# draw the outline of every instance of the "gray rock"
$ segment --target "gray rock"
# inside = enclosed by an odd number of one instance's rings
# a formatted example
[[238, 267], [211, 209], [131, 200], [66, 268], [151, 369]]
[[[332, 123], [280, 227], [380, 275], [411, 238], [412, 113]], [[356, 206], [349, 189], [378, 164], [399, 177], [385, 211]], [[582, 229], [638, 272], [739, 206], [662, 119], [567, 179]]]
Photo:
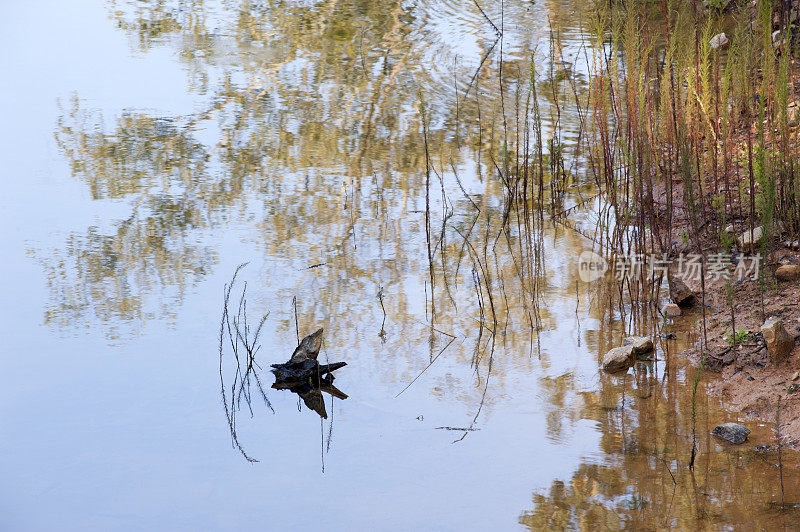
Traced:
[[710, 47], [715, 50], [727, 47], [729, 41], [725, 34], [726, 33], [720, 33], [711, 38], [709, 42]]
[[671, 298], [675, 303], [681, 307], [688, 307], [695, 303], [696, 296], [696, 292], [690, 289], [685, 282], [677, 277], [670, 275], [668, 278], [669, 289]]
[[737, 423], [729, 423], [731, 422], [718, 425], [711, 431], [711, 434], [719, 438], [732, 444], [740, 444], [746, 441], [750, 433], [749, 429]]
[[677, 317], [681, 315], [682, 311], [680, 307], [675, 303], [669, 303], [663, 307], [662, 312], [668, 317]]
[[602, 365], [604, 371], [611, 373], [620, 372], [626, 370], [635, 363], [635, 355], [633, 345], [627, 345], [611, 349], [603, 358]]
[[800, 278], [800, 265], [794, 264], [783, 264], [776, 269], [775, 274], [776, 279], [783, 281], [793, 281]]
[[647, 354], [653, 351], [653, 343], [650, 337], [632, 337], [625, 340], [625, 346], [632, 346], [634, 355], [642, 355]]
[[800, 105], [798, 105], [798, 102], [793, 102], [787, 106], [787, 125], [790, 127], [796, 127], [798, 124], [798, 115], [800, 115]]
[[777, 364], [783, 362], [791, 352], [794, 346], [794, 338], [790, 336], [781, 319], [776, 317], [770, 317], [765, 321], [760, 330], [767, 346], [770, 363]]
[[737, 242], [740, 250], [747, 252], [752, 252], [761, 242], [763, 238], [763, 228], [760, 226], [753, 229], [752, 233], [748, 230], [738, 237]]
[[737, 354], [735, 351], [731, 351], [723, 356], [722, 361], [722, 365], [728, 365], [732, 363], [736, 360], [737, 356]]

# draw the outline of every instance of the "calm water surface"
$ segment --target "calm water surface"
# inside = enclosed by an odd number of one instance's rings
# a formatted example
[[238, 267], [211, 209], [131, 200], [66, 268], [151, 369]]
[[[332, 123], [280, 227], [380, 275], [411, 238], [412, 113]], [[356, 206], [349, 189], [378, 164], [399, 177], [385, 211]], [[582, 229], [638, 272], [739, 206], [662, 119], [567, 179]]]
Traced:
[[[574, 258], [592, 244], [568, 228], [544, 222], [538, 239], [539, 313], [510, 250], [520, 235], [495, 240], [503, 211], [503, 188], [487, 154], [502, 145], [502, 115], [524, 102], [532, 52], [541, 75], [537, 84], [546, 137], [560, 114], [564, 145], [573, 149], [580, 129], [575, 110], [564, 105], [573, 89], [546, 82], [546, 72], [573, 71], [580, 94], [591, 53], [578, 30], [590, 4], [582, 0], [484, 5], [487, 16], [503, 29], [503, 41], [473, 2], [193, 2], [121, 1], [69, 2], [11, 2], [0, 24], [2, 196], [0, 202], [3, 292], [0, 469], [0, 528], [5, 530], [212, 529], [482, 529], [732, 527], [741, 524], [792, 528], [800, 525], [795, 507], [781, 511], [776, 453], [755, 453], [753, 445], [774, 443], [773, 432], [699, 392], [696, 423], [699, 455], [693, 474], [687, 468], [692, 439], [691, 383], [695, 372], [677, 353], [692, 342], [689, 322], [665, 325], [679, 340], [659, 343], [655, 362], [641, 364], [622, 378], [598, 373], [601, 354], [640, 328], [607, 303], [600, 285], [579, 283]], [[324, 359], [348, 361], [335, 383], [350, 398], [328, 402], [324, 421], [287, 392], [268, 390], [274, 413], [256, 399], [238, 412], [237, 437], [254, 464], [233, 448], [220, 393], [219, 323], [224, 285], [243, 261], [250, 318], [267, 313], [258, 357], [262, 366], [287, 360], [296, 344], [293, 297], [301, 334], [325, 327]], [[753, 429], [750, 444], [727, 449], [707, 436], [715, 423], [740, 419]], [[571, 207], [591, 196], [591, 177], [578, 165], [562, 206]], [[432, 212], [434, 271], [435, 329], [431, 329], [431, 286], [425, 224], [426, 189]], [[784, 454], [784, 500], [800, 503], [794, 454]], [[475, 279], [489, 278], [498, 324], [492, 324], [476, 295]], [[596, 205], [590, 200], [571, 217], [591, 231]], [[426, 174], [423, 116], [433, 172]]]

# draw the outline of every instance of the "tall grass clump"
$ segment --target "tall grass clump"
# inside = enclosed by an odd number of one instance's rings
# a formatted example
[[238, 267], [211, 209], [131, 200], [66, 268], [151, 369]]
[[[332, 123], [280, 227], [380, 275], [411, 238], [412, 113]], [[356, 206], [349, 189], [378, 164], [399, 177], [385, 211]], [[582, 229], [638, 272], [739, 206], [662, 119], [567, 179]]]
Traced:
[[[704, 9], [692, 2], [665, 0], [656, 3], [635, 0], [623, 3], [598, 2], [589, 28], [594, 52], [590, 83], [591, 122], [588, 143], [596, 185], [603, 195], [613, 219], [605, 243], [611, 251], [674, 256], [683, 252], [711, 253], [731, 248], [729, 224], [738, 234], [761, 225], [771, 238], [764, 239], [762, 254], [768, 252], [781, 233], [800, 234], [799, 184], [797, 174], [798, 129], [796, 111], [792, 110], [798, 100], [797, 29], [787, 24], [780, 27], [781, 37], [773, 36], [774, 20], [791, 19], [783, 3], [767, 0], [727, 13]], [[727, 40], [722, 46], [716, 36], [724, 32]]]

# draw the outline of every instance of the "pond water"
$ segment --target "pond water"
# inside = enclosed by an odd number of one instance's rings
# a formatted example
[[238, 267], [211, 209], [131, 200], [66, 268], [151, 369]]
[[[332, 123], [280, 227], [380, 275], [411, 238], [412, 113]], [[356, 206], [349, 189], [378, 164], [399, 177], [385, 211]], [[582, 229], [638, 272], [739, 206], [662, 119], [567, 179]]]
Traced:
[[[477, 529], [616, 528], [800, 526], [796, 455], [784, 451], [782, 495], [776, 451], [756, 452], [753, 446], [774, 444], [773, 427], [742, 416], [698, 388], [693, 424], [692, 385], [696, 371], [679, 353], [694, 341], [691, 321], [661, 324], [631, 319], [625, 308], [612, 308], [602, 284], [579, 281], [575, 258], [593, 244], [571, 228], [542, 219], [528, 241], [517, 224], [503, 233], [504, 190], [490, 157], [503, 144], [503, 125], [524, 105], [533, 55], [545, 138], [556, 134], [576, 162], [558, 205], [573, 209], [570, 219], [590, 232], [598, 217], [591, 179], [575, 149], [581, 117], [566, 101], [583, 92], [592, 51], [579, 30], [591, 4], [583, 0], [508, 3], [504, 6], [450, 1], [407, 2], [105, 1], [70, 3], [47, 1], [7, 5], [0, 35], [3, 189], [0, 205], [4, 282], [0, 460], [0, 528], [6, 530], [101, 529]], [[273, 381], [267, 365], [287, 361], [301, 336], [325, 327], [322, 359], [347, 362], [334, 383], [348, 399], [327, 396], [324, 420], [287, 391], [266, 389], [271, 409], [253, 393], [237, 412], [236, 437], [252, 463], [233, 444], [220, 389], [234, 382], [231, 353], [219, 354], [223, 287], [245, 261], [233, 293], [237, 299], [246, 280], [248, 317], [253, 324], [266, 314], [257, 355], [266, 384]], [[599, 359], [626, 335], [658, 328], [679, 338], [657, 342], [656, 359], [615, 377], [599, 373]], [[727, 448], [707, 435], [715, 423], [739, 420], [752, 428], [750, 443]], [[559, 70], [574, 74], [574, 87], [552, 83]], [[688, 469], [694, 425], [698, 451], [694, 471]]]

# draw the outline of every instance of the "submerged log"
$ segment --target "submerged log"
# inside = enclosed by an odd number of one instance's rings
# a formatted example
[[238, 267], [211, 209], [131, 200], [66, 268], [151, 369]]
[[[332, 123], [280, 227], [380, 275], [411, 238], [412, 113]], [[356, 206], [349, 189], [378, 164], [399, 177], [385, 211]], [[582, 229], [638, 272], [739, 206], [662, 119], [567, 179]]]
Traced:
[[322, 327], [320, 329], [304, 338], [295, 350], [290, 360], [285, 363], [270, 365], [276, 378], [276, 384], [287, 383], [310, 383], [318, 387], [322, 384], [324, 380], [329, 382], [333, 380], [333, 371], [345, 366], [347, 362], [338, 362], [330, 364], [319, 364], [317, 357], [322, 344]]
[[298, 345], [289, 361], [285, 363], [270, 365], [277, 381], [272, 385], [272, 389], [279, 389], [288, 390], [298, 395], [309, 409], [313, 410], [324, 419], [328, 418], [322, 393], [323, 391], [339, 399], [347, 399], [347, 395], [332, 384], [334, 377], [332, 372], [347, 365], [345, 361], [328, 364], [320, 364], [317, 359], [322, 343], [322, 327], [312, 334], [305, 337]]
[[333, 376], [329, 374], [326, 378], [323, 378], [320, 386], [313, 386], [307, 382], [303, 383], [289, 383], [285, 382], [281, 383], [277, 382], [272, 385], [272, 389], [283, 389], [288, 390], [298, 395], [309, 409], [315, 411], [322, 419], [327, 419], [327, 413], [322, 393], [325, 392], [339, 399], [347, 399], [349, 396], [337, 388], [331, 383]]
[[271, 364], [272, 370], [276, 378], [276, 383], [299, 382], [306, 382], [311, 378], [313, 383], [320, 382], [323, 377], [327, 375], [333, 377], [332, 372], [348, 364], [345, 362], [338, 362], [330, 364], [320, 364], [317, 360], [311, 359], [307, 359], [300, 362], [289, 362], [281, 364]]
[[295, 350], [290, 360], [292, 362], [301, 362], [307, 359], [312, 359], [316, 360], [322, 344], [322, 337], [323, 329], [321, 328], [315, 332], [307, 336], [303, 339]]
[[349, 396], [337, 388], [332, 384], [330, 376], [327, 378], [323, 378], [319, 388], [313, 387], [307, 383], [274, 383], [271, 388], [281, 390], [285, 389], [300, 394], [315, 389], [326, 392], [339, 399], [347, 399]]

